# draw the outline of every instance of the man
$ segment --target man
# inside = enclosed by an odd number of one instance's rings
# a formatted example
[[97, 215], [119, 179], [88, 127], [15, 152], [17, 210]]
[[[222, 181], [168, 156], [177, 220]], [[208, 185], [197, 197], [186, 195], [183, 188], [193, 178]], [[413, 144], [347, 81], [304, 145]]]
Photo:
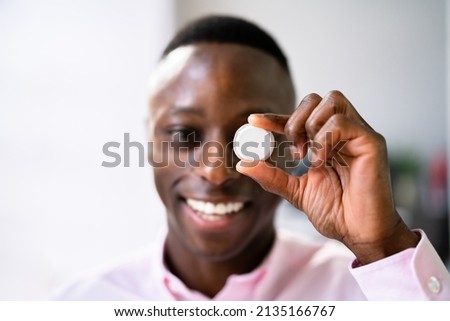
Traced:
[[[178, 33], [166, 49], [151, 82], [149, 118], [149, 135], [154, 147], [148, 158], [154, 166], [155, 184], [167, 211], [167, 232], [153, 250], [72, 285], [61, 294], [61, 299], [150, 300], [359, 300], [369, 299], [440, 300], [450, 299], [450, 276], [423, 232], [409, 230], [395, 209], [390, 182], [385, 140], [366, 123], [343, 94], [334, 90], [323, 97], [316, 94], [307, 95], [294, 111], [295, 95], [286, 58], [274, 40], [257, 26], [243, 20], [229, 17], [207, 17], [193, 22]], [[288, 158], [279, 147], [270, 160], [257, 163], [237, 162], [230, 143], [237, 129], [247, 122], [275, 133], [280, 147], [284, 141], [292, 143], [294, 158], [302, 159], [310, 148], [312, 167], [301, 177], [291, 175], [286, 167]], [[327, 237], [342, 242], [353, 254], [352, 258], [332, 241], [324, 244], [312, 244], [276, 230], [272, 220], [281, 196], [306, 214], [316, 229]], [[168, 159], [168, 166], [160, 166], [157, 160]]]

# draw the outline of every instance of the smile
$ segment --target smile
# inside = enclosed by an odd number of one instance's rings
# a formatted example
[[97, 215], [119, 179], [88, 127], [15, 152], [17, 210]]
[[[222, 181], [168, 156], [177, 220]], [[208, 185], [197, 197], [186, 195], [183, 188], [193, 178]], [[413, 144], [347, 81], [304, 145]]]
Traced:
[[199, 200], [188, 198], [186, 202], [190, 208], [200, 214], [204, 219], [209, 220], [217, 220], [225, 218], [228, 215], [240, 211], [244, 206], [244, 202], [225, 202], [227, 203], [222, 202], [218, 203], [206, 202]]

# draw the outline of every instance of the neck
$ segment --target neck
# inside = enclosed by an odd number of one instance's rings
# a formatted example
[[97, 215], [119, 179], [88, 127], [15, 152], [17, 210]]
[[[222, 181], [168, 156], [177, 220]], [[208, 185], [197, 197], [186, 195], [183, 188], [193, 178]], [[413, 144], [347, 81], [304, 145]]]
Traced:
[[273, 225], [269, 230], [255, 237], [242, 249], [237, 253], [233, 253], [233, 255], [213, 256], [203, 255], [189, 248], [185, 240], [181, 240], [173, 233], [169, 233], [166, 242], [165, 255], [164, 259], [166, 264], [173, 274], [180, 278], [188, 288], [198, 291], [209, 297], [214, 297], [224, 286], [229, 276], [233, 275], [249, 273], [259, 266], [269, 252], [274, 242], [275, 236], [275, 231]]

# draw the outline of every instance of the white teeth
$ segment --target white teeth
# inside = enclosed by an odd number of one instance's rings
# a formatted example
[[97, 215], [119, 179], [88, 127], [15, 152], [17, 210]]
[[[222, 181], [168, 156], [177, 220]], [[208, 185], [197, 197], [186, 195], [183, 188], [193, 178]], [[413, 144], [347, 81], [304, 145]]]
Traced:
[[204, 215], [204, 217], [209, 220], [214, 220], [219, 219], [219, 216], [227, 215], [233, 212], [237, 212], [243, 208], [244, 204], [243, 202], [239, 202], [217, 203], [216, 204], [209, 202], [204, 202], [199, 200], [191, 199], [187, 199], [187, 204], [194, 210], [208, 215]]
[[213, 203], [209, 202], [208, 202], [204, 205], [203, 209], [203, 213], [204, 212], [207, 214], [213, 214], [215, 211], [215, 207]]
[[228, 211], [227, 212], [228, 206], [222, 203], [218, 203], [220, 204], [217, 204], [216, 209], [217, 214], [222, 215], [226, 214]]

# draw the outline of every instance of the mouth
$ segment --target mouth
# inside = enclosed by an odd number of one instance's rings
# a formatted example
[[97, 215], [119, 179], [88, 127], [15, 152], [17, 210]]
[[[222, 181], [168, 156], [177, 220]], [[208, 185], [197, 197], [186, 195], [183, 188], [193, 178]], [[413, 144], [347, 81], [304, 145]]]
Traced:
[[244, 202], [219, 202], [221, 203], [206, 202], [199, 200], [189, 198], [185, 200], [189, 207], [200, 215], [207, 220], [216, 220], [224, 218], [228, 215], [238, 212], [244, 207]]
[[243, 214], [244, 210], [248, 205], [248, 203], [240, 201], [221, 201], [223, 202], [206, 201], [193, 198], [185, 198], [184, 202], [186, 206], [186, 211], [189, 217], [200, 227], [210, 229], [225, 228], [233, 224]]

